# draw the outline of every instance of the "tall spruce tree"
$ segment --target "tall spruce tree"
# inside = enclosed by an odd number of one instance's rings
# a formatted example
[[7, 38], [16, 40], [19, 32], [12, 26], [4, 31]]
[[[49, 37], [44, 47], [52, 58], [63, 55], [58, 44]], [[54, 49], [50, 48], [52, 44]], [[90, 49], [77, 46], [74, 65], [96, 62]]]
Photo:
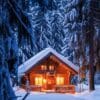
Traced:
[[10, 80], [13, 79], [14, 83], [14, 84], [19, 82], [16, 80], [18, 79], [17, 75], [17, 71], [19, 62], [19, 48], [24, 48], [24, 44], [25, 45], [27, 44], [22, 43], [22, 38], [26, 37], [25, 36], [30, 40], [28, 41], [32, 41], [31, 36], [31, 27], [29, 27], [30, 25], [28, 21], [28, 18], [23, 11], [23, 9], [18, 6], [18, 2], [10, 0], [1, 0], [0, 3], [0, 67], [0, 94], [1, 100], [15, 100], [17, 99], [14, 93], [11, 85]]
[[[88, 65], [89, 67], [89, 90], [91, 91], [95, 89], [94, 84], [94, 65], [95, 67], [97, 62], [98, 63], [100, 62], [99, 58], [100, 56], [99, 52], [100, 50], [100, 46], [98, 45], [99, 41], [98, 37], [99, 37], [98, 33], [100, 33], [95, 31], [98, 30], [99, 26], [98, 25], [96, 21], [97, 20], [99, 20], [99, 18], [97, 14], [94, 13], [98, 13], [98, 10], [94, 10], [99, 8], [96, 8], [99, 3], [97, 1], [91, 0], [85, 0], [83, 1], [80, 2], [79, 11], [79, 18], [81, 22], [81, 34], [77, 33], [76, 36], [77, 38], [78, 36], [77, 40], [76, 44], [77, 43], [75, 51], [76, 57], [78, 56], [78, 59], [81, 61], [81, 65], [83, 66]], [[94, 28], [97, 26], [98, 28]], [[77, 54], [78, 52], [78, 55]]]
[[64, 11], [63, 16], [64, 14], [64, 18], [63, 27], [64, 25], [63, 29], [65, 34], [64, 43], [64, 47], [62, 49], [62, 53], [69, 59], [75, 63], [76, 63], [76, 57], [74, 60], [75, 55], [79, 54], [80, 53], [75, 53], [76, 50], [74, 49], [78, 49], [77, 43], [78, 39], [77, 34], [81, 35], [80, 34], [81, 28], [81, 22], [79, 18], [79, 7], [80, 1], [78, 0], [67, 0], [69, 1], [63, 0], [62, 3], [62, 7], [60, 8], [64, 8], [62, 10]]
[[96, 21], [100, 19], [100, 18], [98, 14], [99, 9], [98, 7], [100, 6], [98, 6], [100, 3], [100, 1], [95, 0], [97, 1], [92, 0], [88, 0], [83, 3], [86, 5], [87, 5], [87, 10], [85, 5], [83, 12], [84, 11], [85, 12], [86, 10], [86, 14], [83, 14], [83, 22], [82, 27], [84, 31], [83, 32], [84, 37], [85, 41], [86, 42], [82, 42], [85, 43], [85, 47], [89, 48], [88, 49], [88, 54], [89, 62], [88, 60], [89, 68], [89, 87], [90, 91], [94, 90], [95, 89], [94, 84], [94, 66], [96, 66], [97, 62], [99, 65], [100, 59], [99, 60], [100, 54], [100, 46], [98, 44], [100, 40], [99, 36], [100, 37], [97, 31], [100, 27], [100, 26], [97, 25], [100, 23], [99, 21]]
[[63, 27], [61, 18], [62, 18], [60, 15], [59, 11], [54, 11], [51, 17], [51, 22], [52, 32], [51, 30], [52, 34], [52, 39], [54, 43], [52, 45], [53, 49], [54, 47], [59, 53], [62, 49], [63, 44], [64, 34]]

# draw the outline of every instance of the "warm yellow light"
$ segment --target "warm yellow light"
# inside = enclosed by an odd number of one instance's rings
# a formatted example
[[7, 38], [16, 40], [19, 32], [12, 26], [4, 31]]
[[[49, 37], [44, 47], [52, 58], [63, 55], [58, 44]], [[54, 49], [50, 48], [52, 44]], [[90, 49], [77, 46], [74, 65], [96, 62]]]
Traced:
[[49, 70], [54, 70], [54, 66], [50, 65], [49, 68]]
[[43, 79], [43, 80], [44, 85], [47, 81], [46, 79]]
[[64, 83], [64, 77], [57, 77], [56, 80], [56, 85], [63, 85]]
[[47, 69], [46, 65], [42, 65], [41, 68], [41, 70], [46, 70]]
[[43, 78], [41, 77], [36, 77], [35, 80], [35, 85], [42, 85], [43, 81]]

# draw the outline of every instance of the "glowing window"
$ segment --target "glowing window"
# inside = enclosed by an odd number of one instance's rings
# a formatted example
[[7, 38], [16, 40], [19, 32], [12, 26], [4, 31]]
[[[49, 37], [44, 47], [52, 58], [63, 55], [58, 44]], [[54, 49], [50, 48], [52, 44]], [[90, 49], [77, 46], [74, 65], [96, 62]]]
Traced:
[[49, 70], [54, 70], [54, 66], [49, 66]]
[[43, 81], [43, 78], [41, 77], [36, 77], [35, 80], [35, 85], [42, 85]]
[[42, 65], [41, 68], [41, 70], [47, 70], [47, 66], [46, 65]]
[[64, 85], [64, 77], [57, 77], [56, 80], [56, 85]]

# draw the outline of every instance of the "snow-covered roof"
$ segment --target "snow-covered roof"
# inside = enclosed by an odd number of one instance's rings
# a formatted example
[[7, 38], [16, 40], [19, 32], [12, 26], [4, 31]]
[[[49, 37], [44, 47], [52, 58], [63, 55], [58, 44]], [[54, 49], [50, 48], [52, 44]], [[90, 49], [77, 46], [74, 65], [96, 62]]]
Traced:
[[38, 63], [40, 61], [51, 53], [52, 54], [59, 58], [59, 59], [70, 67], [77, 72], [78, 71], [78, 67], [76, 66], [70, 61], [65, 57], [60, 54], [50, 47], [47, 48], [38, 53], [34, 56], [22, 64], [18, 67], [18, 74], [22, 74], [26, 72], [32, 68], [33, 66], [34, 68], [34, 65]]

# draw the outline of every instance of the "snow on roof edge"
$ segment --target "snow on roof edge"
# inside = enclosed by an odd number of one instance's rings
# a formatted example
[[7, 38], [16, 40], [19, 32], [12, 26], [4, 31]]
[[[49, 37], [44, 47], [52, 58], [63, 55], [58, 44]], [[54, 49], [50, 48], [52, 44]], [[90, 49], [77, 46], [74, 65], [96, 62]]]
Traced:
[[20, 74], [24, 73], [30, 69], [31, 69], [31, 67], [35, 65], [35, 64], [41, 60], [49, 54], [51, 53], [55, 55], [56, 56], [66, 64], [70, 66], [68, 67], [70, 67], [76, 71], [77, 72], [78, 71], [78, 67], [76, 66], [70, 61], [65, 57], [60, 54], [50, 47], [49, 47], [47, 48], [46, 48], [40, 52], [38, 53], [34, 56], [22, 64], [18, 67], [18, 73]]

